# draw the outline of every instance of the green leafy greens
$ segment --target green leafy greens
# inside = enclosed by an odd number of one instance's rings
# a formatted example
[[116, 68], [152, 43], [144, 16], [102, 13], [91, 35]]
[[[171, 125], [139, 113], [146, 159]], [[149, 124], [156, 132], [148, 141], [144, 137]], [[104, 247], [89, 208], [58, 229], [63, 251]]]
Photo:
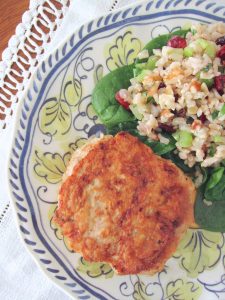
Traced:
[[113, 71], [108, 74], [101, 79], [96, 85], [92, 95], [92, 103], [93, 107], [103, 124], [108, 128], [115, 126], [120, 123], [131, 121], [135, 121], [135, 118], [132, 113], [125, 109], [115, 100], [115, 96], [116, 92], [123, 88], [127, 88], [130, 84], [130, 80], [133, 76], [133, 71], [134, 65], [130, 65], [128, 66], [124, 66]]
[[225, 168], [223, 167], [219, 167], [214, 169], [213, 170], [205, 187], [205, 191], [204, 195], [207, 200], [212, 201], [224, 201], [225, 199], [225, 177], [224, 172]]

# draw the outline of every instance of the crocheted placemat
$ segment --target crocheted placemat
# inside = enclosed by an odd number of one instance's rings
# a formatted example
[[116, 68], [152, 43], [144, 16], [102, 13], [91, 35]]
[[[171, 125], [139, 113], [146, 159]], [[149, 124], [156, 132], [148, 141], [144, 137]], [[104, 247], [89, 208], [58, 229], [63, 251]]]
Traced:
[[14, 35], [10, 39], [8, 43], [8, 48], [5, 49], [2, 54], [2, 60], [0, 63], [0, 129], [5, 129], [11, 118], [15, 110], [15, 105], [19, 100], [24, 89], [35, 67], [42, 58], [45, 52], [46, 45], [51, 41], [57, 28], [59, 27], [61, 22], [67, 11], [70, 4], [70, 0], [31, 0], [29, 10], [24, 13], [22, 17], [22, 22], [17, 27]]

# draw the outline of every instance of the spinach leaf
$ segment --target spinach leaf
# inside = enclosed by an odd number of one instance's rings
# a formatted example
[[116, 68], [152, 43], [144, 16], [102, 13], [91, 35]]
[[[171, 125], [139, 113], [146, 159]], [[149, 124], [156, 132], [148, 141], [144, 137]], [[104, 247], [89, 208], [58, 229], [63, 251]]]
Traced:
[[214, 169], [207, 183], [206, 184], [205, 192], [204, 193], [204, 197], [208, 200], [213, 202], [216, 201], [224, 201], [225, 203], [225, 180], [224, 167], [221, 167]]
[[133, 76], [133, 69], [134, 65], [128, 65], [130, 66], [125, 66], [117, 69], [111, 72], [102, 78], [96, 85], [93, 92], [92, 97], [92, 104], [95, 111], [104, 125], [109, 128], [113, 127], [122, 122], [135, 121], [135, 118], [131, 112], [125, 109], [116, 101], [115, 96], [116, 92], [123, 88], [127, 88], [130, 84], [130, 80]]
[[167, 144], [165, 144], [155, 141], [146, 141], [145, 144], [149, 146], [153, 151], [156, 154], [160, 156], [172, 151], [173, 150], [177, 147], [175, 145], [171, 143]]
[[193, 173], [195, 169], [194, 168], [194, 167], [191, 168], [187, 166], [184, 162], [179, 156], [172, 152], [170, 152], [161, 156], [164, 157], [162, 158], [169, 159], [178, 167], [185, 173], [189, 174]]
[[[149, 53], [149, 55], [152, 55], [153, 53], [153, 49], [160, 49], [164, 46], [168, 44], [167, 43], [170, 39], [172, 37], [176, 35], [178, 35], [182, 37], [185, 37], [186, 35], [190, 30], [181, 30], [183, 29], [172, 32], [173, 33], [167, 34], [161, 35], [155, 38], [145, 45], [143, 49], [147, 49]], [[142, 62], [146, 62], [148, 60], [146, 59], [136, 59], [135, 64]]]
[[[129, 132], [134, 131], [134, 134], [135, 136], [139, 134], [137, 128], [138, 123], [136, 119], [135, 121], [119, 123], [116, 126], [109, 128], [106, 129], [106, 133], [112, 135], [114, 135], [118, 133], [118, 132], [125, 131]], [[144, 138], [146, 139], [145, 135]]]
[[145, 144], [149, 146], [153, 151], [155, 153], [160, 156], [161, 156], [174, 150], [175, 148], [176, 150], [176, 141], [171, 135], [164, 133], [166, 134], [161, 133], [165, 138], [169, 139], [170, 142], [168, 144], [164, 144], [160, 142], [156, 141], [146, 140]]
[[206, 186], [206, 190], [212, 189], [213, 188], [218, 184], [222, 177], [224, 172], [224, 167], [217, 167], [219, 168], [215, 168], [212, 173], [210, 178]]
[[[213, 201], [211, 205], [206, 204], [204, 200], [204, 196], [206, 185], [207, 184], [203, 184], [198, 190], [197, 196], [194, 209], [195, 222], [199, 225], [200, 228], [216, 232], [225, 232], [225, 201]], [[223, 180], [223, 186], [225, 186], [225, 176], [223, 175], [221, 180]], [[223, 192], [224, 194], [224, 189]]]
[[208, 178], [209, 174], [208, 168], [205, 168], [200, 166], [201, 172], [202, 172], [203, 178], [201, 185], [205, 184]]
[[205, 169], [202, 168], [204, 179], [202, 186], [198, 190], [197, 197], [194, 210], [195, 216], [195, 221], [199, 226], [201, 228], [212, 231], [219, 232], [225, 232], [225, 201], [221, 201], [225, 199], [225, 181], [224, 168], [219, 167], [215, 169], [209, 168]]

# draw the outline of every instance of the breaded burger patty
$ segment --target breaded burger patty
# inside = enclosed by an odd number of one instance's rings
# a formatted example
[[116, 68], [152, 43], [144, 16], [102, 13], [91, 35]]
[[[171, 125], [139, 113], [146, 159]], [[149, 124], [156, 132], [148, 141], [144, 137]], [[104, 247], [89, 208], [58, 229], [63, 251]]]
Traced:
[[108, 135], [100, 139], [96, 140], [75, 152], [65, 175], [59, 193], [59, 203], [53, 220], [60, 225], [64, 236], [68, 237], [71, 248], [82, 255], [87, 260], [93, 262], [108, 262], [120, 274], [148, 273], [152, 274], [162, 269], [166, 261], [174, 252], [181, 238], [186, 230], [193, 221], [193, 206], [196, 194], [195, 187], [190, 179], [170, 161], [155, 155], [150, 148], [128, 133], [122, 132], [113, 137]]

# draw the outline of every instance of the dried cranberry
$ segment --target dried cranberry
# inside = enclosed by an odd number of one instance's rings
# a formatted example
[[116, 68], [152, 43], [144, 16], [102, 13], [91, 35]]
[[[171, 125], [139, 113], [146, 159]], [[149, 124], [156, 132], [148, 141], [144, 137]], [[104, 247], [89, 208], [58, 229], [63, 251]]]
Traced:
[[183, 108], [178, 111], [175, 110], [175, 115], [178, 117], [183, 117], [183, 119], [186, 115], [186, 110], [187, 109]]
[[199, 118], [202, 123], [203, 125], [207, 119], [204, 113], [203, 112]]
[[220, 37], [215, 41], [217, 45], [221, 45], [221, 46], [225, 45], [225, 36], [221, 36], [223, 37]]
[[173, 126], [169, 124], [159, 123], [158, 127], [164, 131], [170, 133], [174, 133], [176, 130]]
[[120, 92], [119, 91], [115, 94], [115, 98], [121, 105], [122, 106], [126, 109], [129, 110], [129, 105], [131, 105], [120, 96]]
[[221, 58], [222, 61], [225, 60], [225, 44], [224, 47], [223, 45], [219, 51], [218, 50], [217, 57]]
[[159, 90], [161, 88], [165, 88], [166, 86], [164, 82], [160, 82], [159, 87], [158, 86]]
[[180, 95], [176, 94], [174, 95], [175, 101], [176, 102], [178, 102], [179, 96]]
[[173, 48], [185, 48], [187, 46], [187, 42], [186, 42], [185, 38], [183, 38], [179, 36], [173, 36], [167, 43], [167, 45]]
[[224, 94], [225, 80], [225, 75], [218, 75], [220, 76], [216, 76], [214, 79], [214, 84], [216, 89], [220, 95]]

